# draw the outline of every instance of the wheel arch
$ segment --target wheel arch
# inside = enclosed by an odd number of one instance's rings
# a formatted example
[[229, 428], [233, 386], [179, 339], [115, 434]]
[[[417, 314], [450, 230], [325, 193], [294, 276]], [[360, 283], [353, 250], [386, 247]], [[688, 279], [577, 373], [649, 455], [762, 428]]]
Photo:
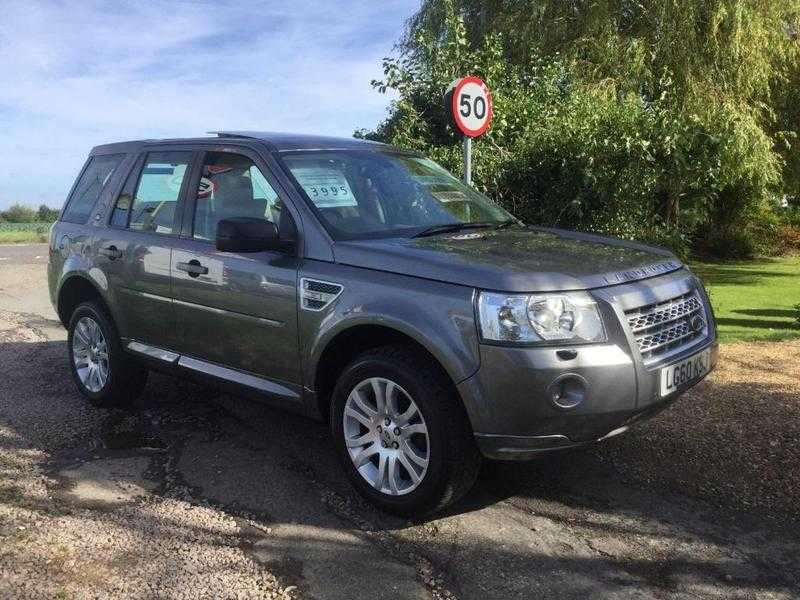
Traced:
[[60, 321], [65, 327], [68, 327], [70, 319], [75, 309], [82, 303], [88, 301], [96, 301], [104, 308], [109, 315], [112, 314], [108, 303], [97, 285], [88, 278], [78, 274], [70, 276], [64, 280], [59, 288], [57, 299], [57, 314]]
[[322, 417], [327, 420], [330, 409], [331, 396], [339, 375], [346, 366], [360, 354], [371, 349], [391, 345], [408, 347], [419, 353], [427, 363], [433, 366], [439, 373], [443, 381], [458, 397], [461, 402], [455, 382], [439, 358], [425, 345], [408, 333], [384, 324], [355, 324], [336, 333], [325, 343], [314, 368], [313, 388], [316, 393], [317, 410]]

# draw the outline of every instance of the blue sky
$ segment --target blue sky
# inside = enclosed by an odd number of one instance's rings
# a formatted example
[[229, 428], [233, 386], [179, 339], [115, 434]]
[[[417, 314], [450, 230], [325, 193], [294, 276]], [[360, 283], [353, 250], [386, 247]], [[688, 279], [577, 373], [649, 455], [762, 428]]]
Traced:
[[420, 0], [273, 1], [263, 0], [66, 0], [60, 1], [4, 0], [0, 26], [0, 160], [0, 210], [16, 202], [60, 206], [90, 147], [101, 143], [130, 139], [201, 135], [219, 128], [308, 132], [350, 136], [357, 127], [373, 127], [385, 116], [390, 97], [371, 89], [370, 80], [382, 77], [381, 58], [391, 54], [405, 23], [418, 6]]

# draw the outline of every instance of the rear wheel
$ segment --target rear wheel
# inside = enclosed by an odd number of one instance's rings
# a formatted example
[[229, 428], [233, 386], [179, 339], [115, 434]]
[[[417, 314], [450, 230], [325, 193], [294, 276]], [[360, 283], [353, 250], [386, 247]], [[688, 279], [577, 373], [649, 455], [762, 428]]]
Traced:
[[384, 347], [364, 353], [346, 368], [336, 385], [331, 414], [331, 427], [342, 464], [351, 481], [360, 493], [384, 510], [403, 515], [421, 515], [438, 510], [460, 498], [473, 484], [479, 467], [480, 459], [465, 412], [454, 392], [438, 371], [416, 357], [412, 350], [402, 347]]
[[71, 317], [68, 329], [68, 344], [71, 372], [76, 385], [82, 395], [98, 406], [118, 406], [130, 404], [143, 390], [147, 379], [147, 370], [137, 363], [123, 351], [112, 319], [101, 306], [93, 302], [85, 302], [77, 307]]

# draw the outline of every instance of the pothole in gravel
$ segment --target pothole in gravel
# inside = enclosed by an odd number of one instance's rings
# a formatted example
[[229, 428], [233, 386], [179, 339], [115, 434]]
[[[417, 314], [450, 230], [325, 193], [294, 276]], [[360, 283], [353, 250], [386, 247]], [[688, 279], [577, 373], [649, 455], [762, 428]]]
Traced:
[[98, 445], [108, 450], [163, 450], [168, 446], [153, 429], [150, 423], [139, 415], [114, 414], [110, 416], [106, 426], [106, 430], [99, 436]]
[[166, 448], [166, 444], [156, 435], [142, 431], [112, 431], [101, 436], [102, 444], [104, 448], [111, 450], [138, 449], [162, 449]]
[[66, 484], [63, 494], [76, 504], [86, 508], [110, 508], [130, 503], [150, 495], [157, 488], [156, 483], [147, 479], [145, 473], [151, 460], [146, 457], [129, 457], [125, 458], [107, 459], [90, 461], [62, 471], [58, 473]]

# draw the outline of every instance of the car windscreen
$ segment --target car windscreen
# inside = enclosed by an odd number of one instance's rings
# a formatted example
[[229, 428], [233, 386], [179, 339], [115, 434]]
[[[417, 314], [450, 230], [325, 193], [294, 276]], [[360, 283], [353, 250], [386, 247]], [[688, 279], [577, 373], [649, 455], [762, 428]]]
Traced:
[[406, 154], [372, 151], [339, 150], [335, 151], [301, 151], [282, 154], [282, 158], [298, 187], [307, 197], [335, 240], [409, 236], [434, 226], [465, 223], [503, 223], [513, 218], [508, 213], [486, 197], [464, 184], [436, 163], [426, 158]]

